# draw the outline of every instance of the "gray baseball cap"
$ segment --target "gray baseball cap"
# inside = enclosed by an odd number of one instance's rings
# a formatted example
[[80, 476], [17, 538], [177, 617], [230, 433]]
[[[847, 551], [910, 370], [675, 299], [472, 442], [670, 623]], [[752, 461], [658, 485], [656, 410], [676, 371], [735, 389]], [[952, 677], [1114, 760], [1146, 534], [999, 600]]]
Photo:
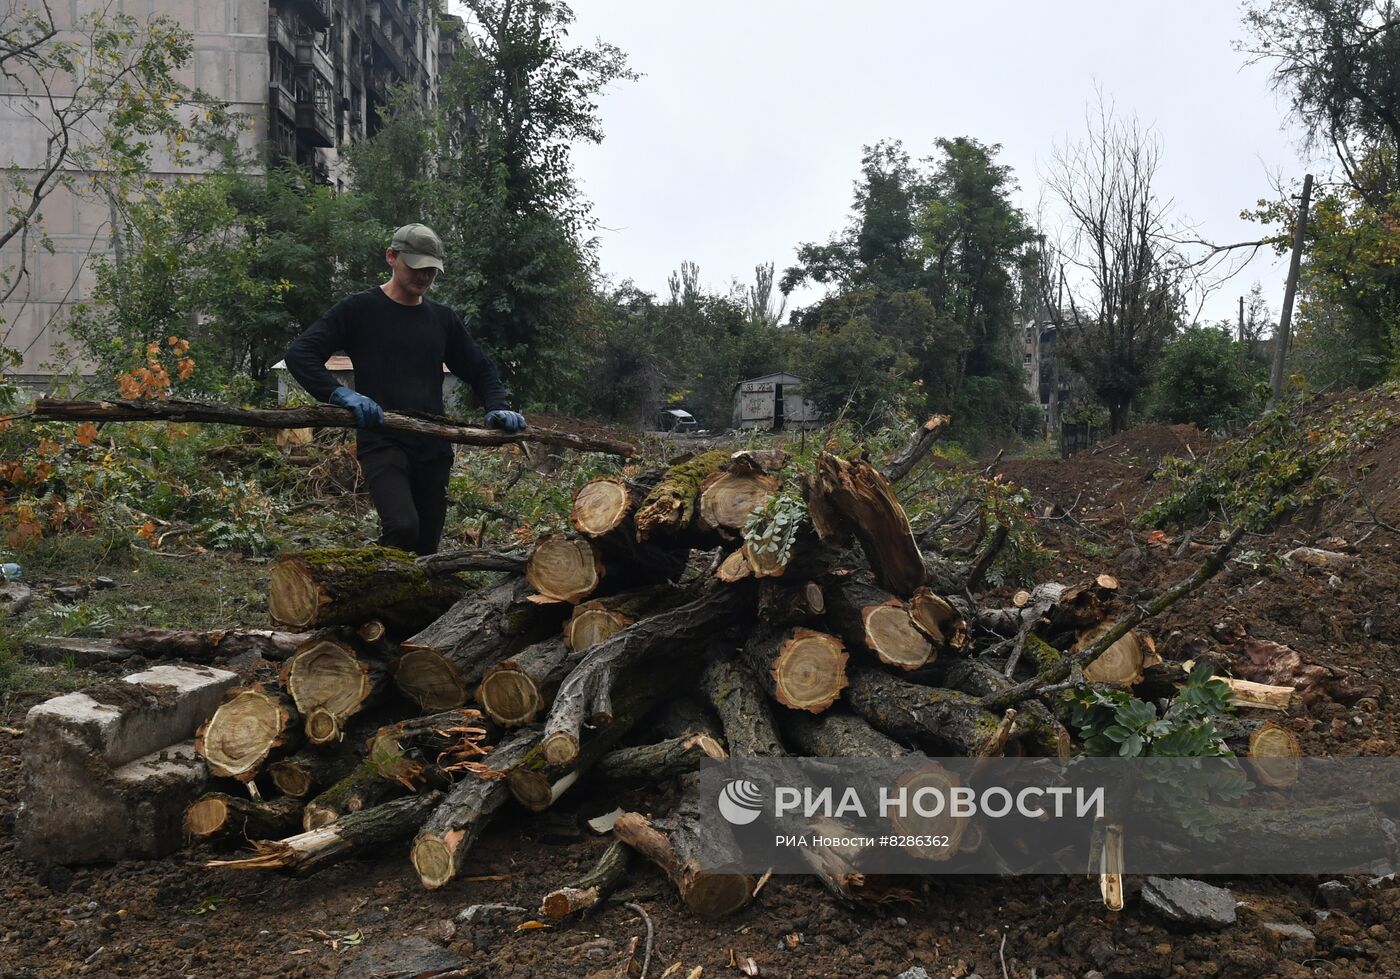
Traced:
[[431, 268], [443, 270], [444, 247], [440, 238], [432, 229], [422, 224], [415, 223], [403, 226], [396, 230], [391, 241], [390, 248], [404, 259], [405, 264], [414, 269]]

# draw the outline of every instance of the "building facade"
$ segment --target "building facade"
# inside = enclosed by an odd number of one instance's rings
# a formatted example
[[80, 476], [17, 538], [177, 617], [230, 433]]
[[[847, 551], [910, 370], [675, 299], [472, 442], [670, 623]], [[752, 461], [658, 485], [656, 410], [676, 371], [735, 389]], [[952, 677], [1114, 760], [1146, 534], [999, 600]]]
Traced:
[[[71, 31], [85, 15], [98, 10], [125, 12], [142, 23], [155, 16], [166, 15], [193, 35], [193, 56], [178, 81], [223, 102], [246, 121], [239, 147], [248, 158], [294, 161], [308, 168], [320, 182], [343, 189], [347, 182], [340, 149], [375, 132], [395, 86], [405, 85], [427, 104], [437, 99], [443, 67], [471, 43], [459, 18], [438, 14], [431, 0], [77, 0], [53, 5], [56, 27]], [[87, 190], [80, 173], [72, 189], [60, 186], [43, 202], [42, 224], [0, 249], [0, 265], [19, 286], [0, 309], [0, 344], [20, 352], [23, 360], [13, 375], [21, 381], [40, 385], [52, 370], [74, 366], [61, 355], [63, 321], [71, 307], [92, 294], [91, 256], [113, 251], [116, 211], [112, 202]], [[0, 77], [0, 163], [23, 179], [42, 170], [48, 134], [32, 103]], [[162, 180], [198, 175], [208, 164], [155, 156], [150, 175]], [[0, 181], [0, 214], [24, 202], [25, 190]]]

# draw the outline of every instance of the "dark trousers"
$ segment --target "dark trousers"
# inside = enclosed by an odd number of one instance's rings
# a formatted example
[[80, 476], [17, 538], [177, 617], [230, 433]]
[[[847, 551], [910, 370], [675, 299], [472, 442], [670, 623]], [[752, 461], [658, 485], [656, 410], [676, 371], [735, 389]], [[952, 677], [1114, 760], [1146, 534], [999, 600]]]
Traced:
[[448, 506], [447, 489], [453, 457], [450, 453], [445, 455], [417, 456], [395, 444], [380, 444], [359, 450], [358, 456], [366, 483], [381, 520], [380, 544], [423, 555], [436, 553], [440, 541]]

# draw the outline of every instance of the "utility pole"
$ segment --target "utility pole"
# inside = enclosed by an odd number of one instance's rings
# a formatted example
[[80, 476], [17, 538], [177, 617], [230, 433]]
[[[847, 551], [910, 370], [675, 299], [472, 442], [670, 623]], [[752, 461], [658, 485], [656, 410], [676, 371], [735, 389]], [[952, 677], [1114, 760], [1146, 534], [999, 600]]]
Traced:
[[1242, 364], [1248, 360], [1249, 351], [1246, 346], [1245, 319], [1244, 307], [1245, 301], [1244, 296], [1239, 296], [1238, 340], [1241, 352], [1240, 355]]
[[1282, 393], [1285, 358], [1290, 339], [1291, 319], [1300, 270], [1301, 254], [1303, 249], [1313, 176], [1306, 173], [1303, 185], [1300, 204], [1295, 226], [1294, 242], [1279, 325], [1276, 334], [1271, 383], [1271, 404], [1277, 402]]

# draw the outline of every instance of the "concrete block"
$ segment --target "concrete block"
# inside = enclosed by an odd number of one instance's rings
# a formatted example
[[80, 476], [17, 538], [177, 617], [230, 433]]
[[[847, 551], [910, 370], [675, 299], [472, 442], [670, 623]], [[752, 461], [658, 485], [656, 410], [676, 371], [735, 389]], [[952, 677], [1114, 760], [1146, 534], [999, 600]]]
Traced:
[[231, 672], [204, 667], [166, 665], [147, 670], [90, 692], [64, 695], [36, 706], [27, 714], [22, 754], [21, 799], [16, 826], [19, 854], [26, 859], [67, 864], [164, 855], [180, 846], [182, 812], [202, 788], [207, 777], [203, 761], [195, 755], [191, 738], [196, 728], [209, 717], [238, 678]]

